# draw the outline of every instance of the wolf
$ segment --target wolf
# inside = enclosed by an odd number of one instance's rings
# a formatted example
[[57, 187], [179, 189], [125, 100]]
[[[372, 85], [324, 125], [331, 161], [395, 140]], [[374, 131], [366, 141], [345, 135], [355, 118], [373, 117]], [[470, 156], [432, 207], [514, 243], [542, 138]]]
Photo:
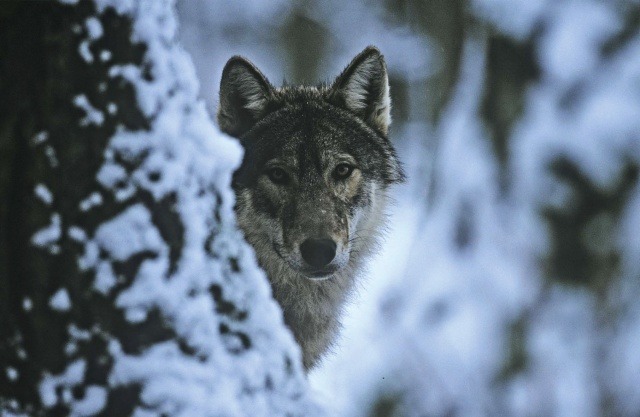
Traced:
[[291, 330], [302, 351], [303, 364], [307, 372], [313, 368], [332, 345], [340, 329], [340, 316], [366, 260], [375, 250], [386, 219], [390, 185], [404, 181], [405, 176], [395, 150], [388, 137], [391, 107], [387, 69], [384, 57], [377, 48], [370, 46], [357, 55], [332, 84], [274, 87], [255, 65], [243, 57], [233, 56], [226, 64], [222, 72], [217, 120], [222, 131], [240, 140], [245, 152], [242, 164], [234, 174], [232, 184], [236, 197], [235, 210], [239, 226], [254, 249], [259, 263], [268, 276], [274, 297], [282, 308], [285, 323]]

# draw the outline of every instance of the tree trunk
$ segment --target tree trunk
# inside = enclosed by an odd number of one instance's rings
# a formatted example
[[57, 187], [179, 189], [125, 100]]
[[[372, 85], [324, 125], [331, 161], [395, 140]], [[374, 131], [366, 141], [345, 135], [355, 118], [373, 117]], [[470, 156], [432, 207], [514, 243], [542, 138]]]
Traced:
[[191, 65], [173, 41], [174, 18], [172, 6], [165, 2], [113, 2], [113, 7], [86, 2], [15, 2], [0, 2], [0, 248], [0, 414], [125, 416], [132, 415], [256, 415], [313, 414], [315, 408], [309, 399], [297, 349], [285, 328], [265, 282], [234, 226], [229, 178], [240, 157], [239, 148], [214, 128], [196, 97]]

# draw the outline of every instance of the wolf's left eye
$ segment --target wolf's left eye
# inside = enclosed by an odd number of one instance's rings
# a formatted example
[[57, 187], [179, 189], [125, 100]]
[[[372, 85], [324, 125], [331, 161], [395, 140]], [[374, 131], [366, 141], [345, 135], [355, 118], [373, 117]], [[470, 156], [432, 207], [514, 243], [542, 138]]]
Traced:
[[276, 184], [285, 184], [288, 180], [289, 179], [288, 175], [284, 169], [277, 167], [273, 167], [275, 168], [272, 168], [267, 171], [267, 175], [272, 182]]
[[354, 167], [350, 165], [345, 163], [340, 163], [342, 164], [338, 164], [334, 170], [334, 177], [337, 179], [345, 179], [349, 177], [352, 173], [354, 169]]

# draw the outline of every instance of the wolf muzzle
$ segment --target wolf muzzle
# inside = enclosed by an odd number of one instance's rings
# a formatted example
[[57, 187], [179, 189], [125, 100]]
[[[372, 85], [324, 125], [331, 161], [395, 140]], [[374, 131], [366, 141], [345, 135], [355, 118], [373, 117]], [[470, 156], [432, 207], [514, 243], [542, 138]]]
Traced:
[[308, 238], [300, 246], [300, 250], [302, 257], [307, 264], [317, 269], [323, 268], [330, 264], [333, 259], [335, 258], [337, 245], [332, 239], [326, 238]]

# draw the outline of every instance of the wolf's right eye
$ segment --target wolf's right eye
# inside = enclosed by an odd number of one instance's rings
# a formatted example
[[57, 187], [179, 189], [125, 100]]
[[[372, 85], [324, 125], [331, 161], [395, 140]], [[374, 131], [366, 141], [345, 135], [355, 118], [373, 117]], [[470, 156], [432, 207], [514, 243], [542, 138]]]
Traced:
[[334, 170], [334, 176], [336, 179], [343, 180], [349, 177], [352, 173], [354, 169], [354, 167], [350, 165], [345, 163], [340, 163], [342, 164], [338, 164]]
[[267, 175], [272, 182], [276, 184], [283, 184], [287, 183], [289, 179], [288, 175], [284, 169], [276, 167], [272, 168], [267, 171]]

